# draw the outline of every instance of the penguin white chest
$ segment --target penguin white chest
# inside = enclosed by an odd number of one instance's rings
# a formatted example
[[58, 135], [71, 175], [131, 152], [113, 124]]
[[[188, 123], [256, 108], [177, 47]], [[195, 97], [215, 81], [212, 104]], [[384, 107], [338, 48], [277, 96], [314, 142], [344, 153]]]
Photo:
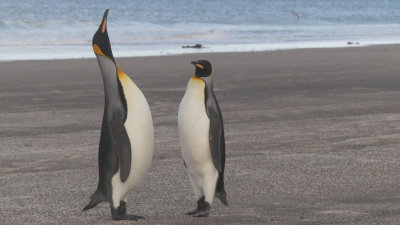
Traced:
[[131, 167], [130, 174], [127, 181], [126, 180], [127, 185], [133, 187], [143, 178], [150, 168], [153, 154], [154, 134], [152, 118], [149, 106], [143, 94], [136, 85], [129, 80], [121, 82], [124, 88], [124, 92], [127, 104], [127, 118], [124, 125], [130, 140], [132, 153], [131, 156]]
[[182, 155], [187, 167], [189, 173], [193, 175], [198, 174], [203, 174], [205, 169], [211, 165], [212, 165], [212, 161], [209, 142], [209, 134], [210, 120], [207, 115], [205, 105], [205, 92], [204, 94], [205, 82], [198, 78], [194, 77], [190, 79], [190, 80], [185, 94], [180, 104], [178, 115], [178, 126]]
[[137, 86], [131, 81], [127, 75], [120, 78], [127, 104], [127, 117], [124, 125], [130, 141], [131, 147], [131, 167], [129, 175], [125, 182], [121, 182], [120, 178], [120, 174], [119, 170], [112, 178], [113, 196], [114, 205], [118, 206], [120, 200], [126, 198], [126, 194], [138, 184], [143, 178], [150, 168], [153, 154], [154, 136], [153, 124], [150, 109], [144, 96]]

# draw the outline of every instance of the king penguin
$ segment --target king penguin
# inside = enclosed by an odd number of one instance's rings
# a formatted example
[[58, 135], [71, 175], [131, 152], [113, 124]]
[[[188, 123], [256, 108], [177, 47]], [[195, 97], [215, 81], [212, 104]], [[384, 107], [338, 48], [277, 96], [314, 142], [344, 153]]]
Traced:
[[189, 80], [186, 91], [180, 103], [178, 114], [178, 129], [182, 155], [197, 202], [197, 208], [185, 214], [197, 217], [204, 217], [209, 215], [214, 196], [220, 199], [224, 205], [228, 206], [227, 196], [224, 187], [225, 147], [223, 121], [220, 109], [217, 100], [213, 91], [212, 68], [211, 63], [206, 60], [200, 60], [191, 62], [195, 67], [195, 75]]
[[99, 177], [98, 186], [91, 198], [89, 203], [83, 210], [91, 209], [101, 202], [110, 202], [112, 218], [114, 220], [136, 220], [144, 218], [140, 216], [126, 214], [126, 205], [128, 192], [138, 185], [150, 168], [153, 154], [154, 138], [154, 134], [152, 118], [149, 106], [143, 94], [135, 84], [117, 65], [113, 56], [107, 30], [107, 22], [108, 8], [104, 14], [102, 21], [98, 29], [93, 38], [92, 46], [100, 67], [103, 80], [105, 95], [105, 104], [101, 132], [98, 157], [99, 169]]

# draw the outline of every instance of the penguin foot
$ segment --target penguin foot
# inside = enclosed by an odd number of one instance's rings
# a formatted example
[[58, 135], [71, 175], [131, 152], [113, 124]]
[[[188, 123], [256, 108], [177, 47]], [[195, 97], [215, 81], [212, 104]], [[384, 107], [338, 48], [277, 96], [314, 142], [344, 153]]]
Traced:
[[197, 209], [190, 211], [184, 214], [187, 215], [193, 215], [199, 212], [199, 210]]
[[192, 215], [194, 217], [206, 217], [208, 216], [211, 209], [211, 207], [210, 203], [207, 203], [209, 202], [202, 200], [204, 201], [199, 204], [198, 203], [198, 207], [195, 211], [197, 212], [192, 211], [190, 211], [195, 213], [191, 214], [189, 215]]
[[204, 202], [205, 204], [205, 198], [203, 195], [197, 202], [197, 208], [194, 210], [190, 211], [184, 214], [187, 215], [193, 215], [201, 211], [201, 207], [202, 209]]
[[193, 217], [207, 217], [209, 215], [210, 209], [203, 211], [199, 211], [199, 212], [193, 215]]
[[111, 208], [112, 218], [112, 220], [117, 220], [115, 221], [124, 220], [132, 220], [136, 221], [140, 219], [144, 219], [145, 217], [137, 215], [131, 214], [127, 214], [126, 211], [126, 202], [122, 201], [120, 202], [120, 206], [116, 208]]

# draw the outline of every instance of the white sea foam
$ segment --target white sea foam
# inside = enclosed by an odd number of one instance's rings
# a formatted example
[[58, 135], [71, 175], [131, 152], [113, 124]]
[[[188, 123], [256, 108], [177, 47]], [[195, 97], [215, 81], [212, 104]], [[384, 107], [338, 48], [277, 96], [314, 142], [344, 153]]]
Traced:
[[[322, 0], [318, 1], [300, 0], [270, 1], [250, 1], [232, 0], [206, 1], [189, 3], [184, 0], [136, 1], [120, 0], [118, 5], [106, 0], [100, 0], [95, 4], [89, 4], [84, 1], [70, 0], [72, 1], [56, 0], [50, 1], [45, 4], [36, 4], [30, 0], [2, 0], [0, 6], [5, 9], [0, 16], [0, 60], [43, 59], [83, 58], [92, 57], [91, 39], [98, 27], [104, 9], [110, 7], [108, 30], [115, 56], [141, 56], [179, 54], [203, 52], [222, 52], [255, 51], [298, 48], [347, 47], [347, 42], [360, 42], [358, 46], [372, 44], [398, 43], [400, 39], [400, 24], [398, 24], [400, 12], [400, 1], [394, 0], [377, 1], [371, 0], [338, 1]], [[202, 49], [182, 49], [181, 45], [193, 45], [198, 42], [206, 47]]]
[[[115, 58], [126, 57], [153, 56], [174, 55], [182, 54], [203, 53], [241, 52], [271, 51], [280, 50], [315, 48], [334, 48], [357, 47], [372, 45], [396, 44], [400, 44], [400, 41], [394, 40], [370, 40], [372, 41], [354, 42], [350, 45], [345, 41], [323, 41], [301, 42], [294, 42], [290, 43], [286, 42], [279, 43], [247, 44], [219, 44], [205, 45], [204, 48], [199, 49], [191, 48], [181, 48], [181, 46], [173, 45], [131, 46], [133, 45], [114, 45], [113, 48]], [[12, 46], [0, 47], [0, 61], [29, 60], [62, 59], [94, 58], [95, 56], [90, 45], [57, 45], [55, 46]]]

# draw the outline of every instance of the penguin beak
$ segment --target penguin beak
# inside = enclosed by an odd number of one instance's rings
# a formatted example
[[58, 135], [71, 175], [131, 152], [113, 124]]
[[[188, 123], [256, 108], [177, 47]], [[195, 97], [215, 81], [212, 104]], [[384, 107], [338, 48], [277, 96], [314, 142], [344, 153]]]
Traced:
[[204, 69], [204, 66], [200, 64], [196, 61], [191, 61], [190, 63], [194, 65], [195, 65], [195, 67], [202, 69]]
[[101, 32], [104, 33], [106, 32], [107, 24], [107, 18], [109, 9], [105, 10], [102, 21], [100, 25], [99, 30], [101, 29]]

